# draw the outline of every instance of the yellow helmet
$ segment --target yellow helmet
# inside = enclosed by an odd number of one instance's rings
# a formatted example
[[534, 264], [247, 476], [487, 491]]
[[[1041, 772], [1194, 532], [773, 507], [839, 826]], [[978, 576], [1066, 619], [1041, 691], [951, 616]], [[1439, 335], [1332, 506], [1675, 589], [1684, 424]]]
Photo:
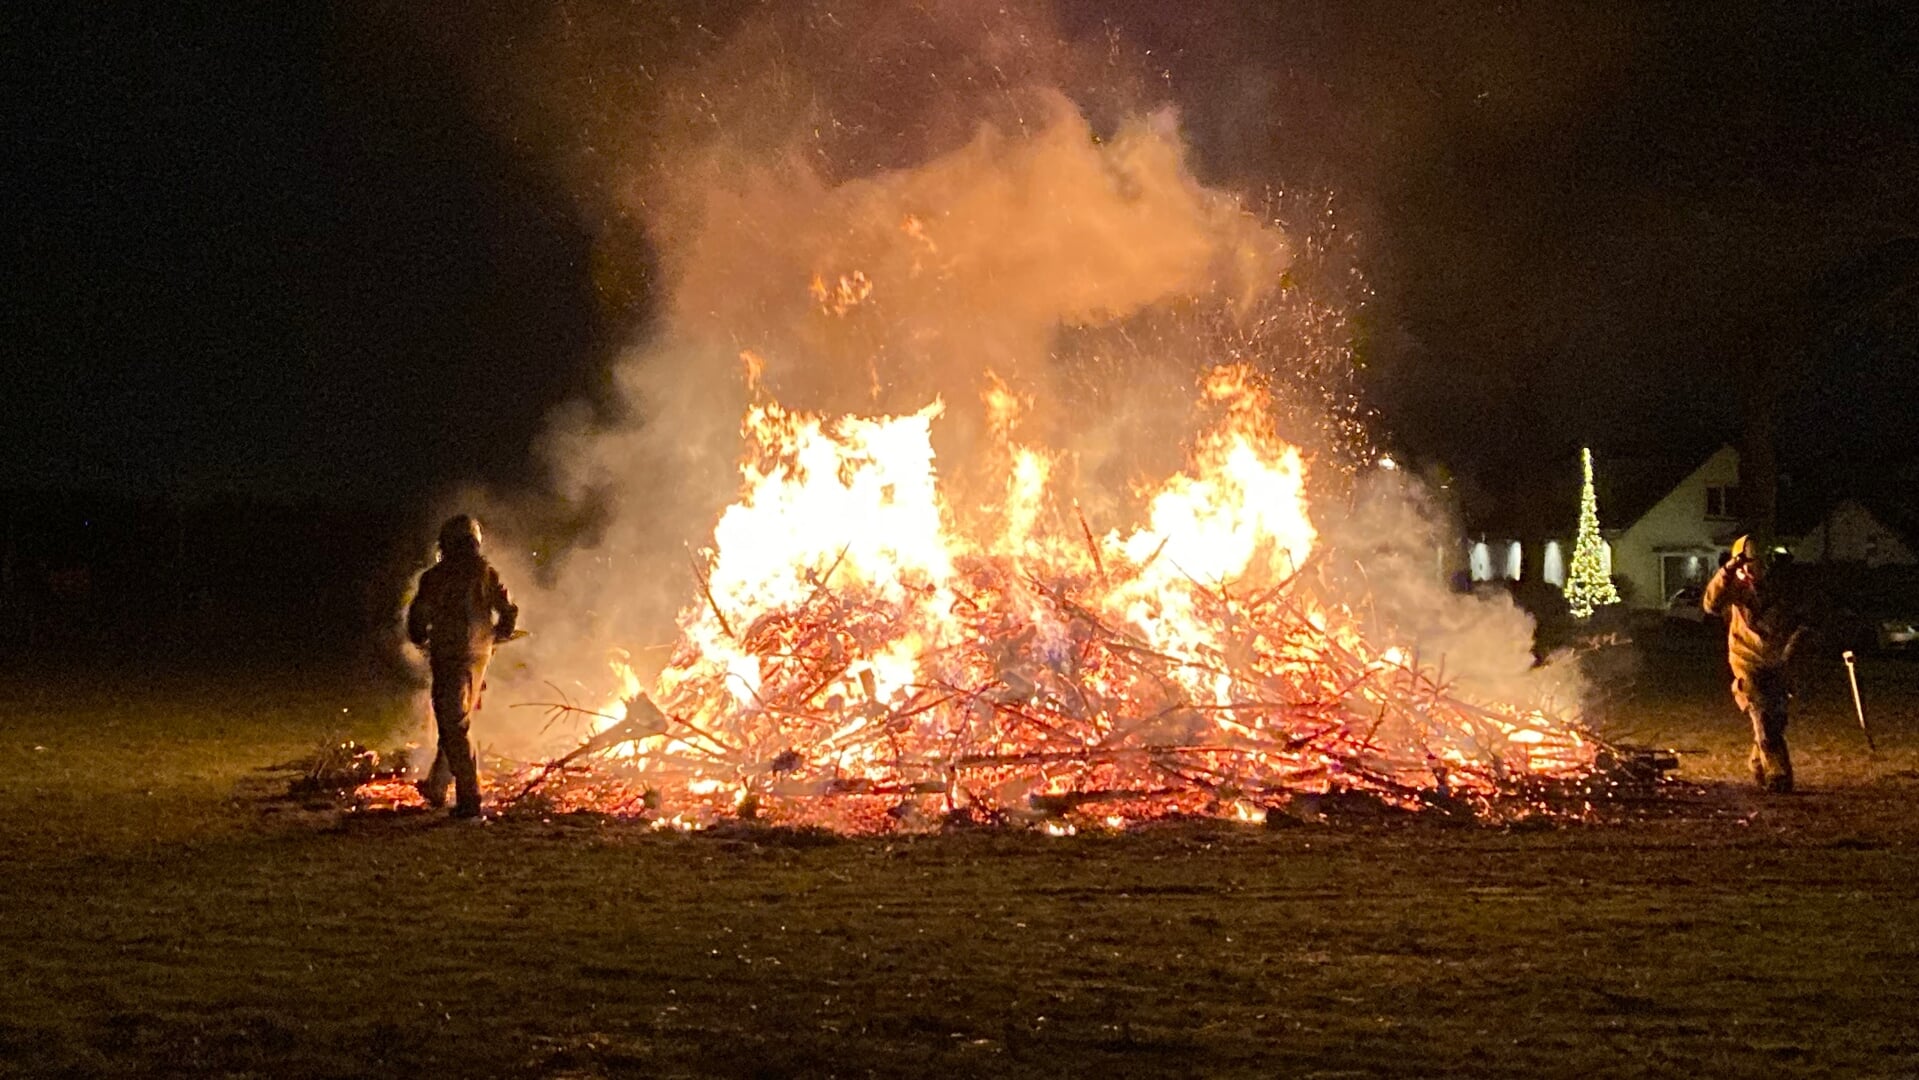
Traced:
[[1747, 534], [1737, 538], [1731, 546], [1730, 555], [1733, 560], [1745, 560], [1752, 563], [1766, 565], [1771, 563], [1774, 555], [1786, 551], [1765, 534]]

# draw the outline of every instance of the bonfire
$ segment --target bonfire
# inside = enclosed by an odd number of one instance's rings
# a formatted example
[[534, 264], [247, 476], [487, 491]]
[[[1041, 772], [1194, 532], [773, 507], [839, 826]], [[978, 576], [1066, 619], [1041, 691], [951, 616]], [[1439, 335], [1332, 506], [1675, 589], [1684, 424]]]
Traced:
[[867, 831], [961, 822], [1040, 822], [1056, 830], [1195, 814], [1254, 820], [1301, 797], [1355, 792], [1394, 807], [1483, 806], [1591, 772], [1599, 746], [1579, 728], [1574, 704], [1523, 707], [1477, 698], [1449, 682], [1443, 657], [1422, 657], [1411, 642], [1367, 641], [1354, 611], [1322, 589], [1307, 501], [1307, 459], [1275, 431], [1267, 391], [1249, 367], [1215, 368], [1200, 385], [1207, 420], [1184, 469], [1140, 496], [1141, 523], [1100, 531], [1049, 483], [1057, 459], [1017, 441], [1020, 401], [996, 379], [984, 391], [1006, 482], [994, 500], [963, 513], [942, 497], [931, 437], [942, 403], [906, 415], [822, 417], [790, 411], [763, 397], [746, 415], [741, 492], [694, 560], [698, 591], [681, 615], [679, 644], [649, 686], [623, 655], [605, 701], [541, 701], [555, 722], [582, 722], [573, 749], [493, 781], [496, 801], [629, 814], [685, 828], [736, 818]]

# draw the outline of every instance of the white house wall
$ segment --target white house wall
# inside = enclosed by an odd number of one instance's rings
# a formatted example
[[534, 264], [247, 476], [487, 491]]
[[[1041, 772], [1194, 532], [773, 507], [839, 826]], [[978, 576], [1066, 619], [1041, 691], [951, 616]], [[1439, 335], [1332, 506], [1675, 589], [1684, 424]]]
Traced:
[[[1704, 552], [1721, 550], [1739, 526], [1736, 520], [1705, 517], [1707, 487], [1716, 486], [1737, 487], [1739, 480], [1739, 455], [1732, 446], [1719, 449], [1642, 516], [1617, 535], [1612, 542], [1613, 575], [1631, 583], [1631, 607], [1651, 610], [1663, 607], [1660, 554], [1688, 550]], [[1603, 523], [1607, 507], [1599, 506]]]

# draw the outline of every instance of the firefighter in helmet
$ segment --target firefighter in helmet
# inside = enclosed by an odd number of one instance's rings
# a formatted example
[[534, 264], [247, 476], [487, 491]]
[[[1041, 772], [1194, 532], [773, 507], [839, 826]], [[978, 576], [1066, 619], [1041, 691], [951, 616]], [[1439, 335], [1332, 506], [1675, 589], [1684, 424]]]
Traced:
[[470, 715], [479, 707], [487, 667], [495, 645], [513, 637], [518, 614], [497, 571], [483, 558], [480, 523], [464, 514], [447, 519], [438, 534], [439, 561], [422, 575], [407, 614], [408, 638], [427, 653], [431, 674], [431, 701], [438, 734], [438, 749], [431, 769], [417, 788], [430, 806], [443, 807], [449, 782], [456, 788], [455, 817], [478, 817], [481, 804], [476, 762], [469, 738]]
[[1749, 758], [1755, 782], [1764, 790], [1783, 793], [1793, 790], [1793, 772], [1785, 736], [1790, 695], [1789, 661], [1806, 631], [1805, 607], [1785, 574], [1774, 573], [1767, 545], [1752, 536], [1741, 536], [1733, 543], [1728, 561], [1720, 568], [1704, 590], [1702, 605], [1706, 612], [1726, 620], [1733, 699], [1752, 724], [1754, 745]]

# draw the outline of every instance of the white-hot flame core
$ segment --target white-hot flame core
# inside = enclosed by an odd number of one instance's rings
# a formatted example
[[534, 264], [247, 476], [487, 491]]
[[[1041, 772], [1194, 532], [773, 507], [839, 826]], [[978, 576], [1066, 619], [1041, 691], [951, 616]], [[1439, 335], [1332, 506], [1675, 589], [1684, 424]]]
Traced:
[[845, 551], [842, 573], [896, 601], [907, 581], [945, 582], [952, 570], [935, 472], [929, 425], [943, 410], [937, 402], [909, 416], [868, 419], [843, 416], [829, 426], [817, 418], [796, 416], [774, 406], [754, 407], [747, 421], [759, 457], [744, 464], [745, 494], [723, 514], [714, 534], [716, 550], [724, 554], [713, 561], [710, 586], [719, 602], [770, 609], [802, 601], [815, 588], [811, 574], [824, 571]]

